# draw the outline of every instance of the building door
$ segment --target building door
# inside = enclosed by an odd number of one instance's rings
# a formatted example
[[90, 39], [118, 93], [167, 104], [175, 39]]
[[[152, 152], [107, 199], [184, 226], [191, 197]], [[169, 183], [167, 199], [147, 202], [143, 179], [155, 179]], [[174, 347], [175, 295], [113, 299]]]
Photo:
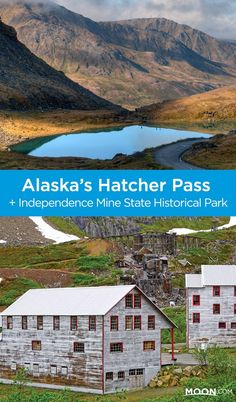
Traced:
[[143, 388], [145, 385], [145, 370], [143, 369], [132, 369], [130, 370], [129, 371], [129, 376], [130, 388], [134, 389]]

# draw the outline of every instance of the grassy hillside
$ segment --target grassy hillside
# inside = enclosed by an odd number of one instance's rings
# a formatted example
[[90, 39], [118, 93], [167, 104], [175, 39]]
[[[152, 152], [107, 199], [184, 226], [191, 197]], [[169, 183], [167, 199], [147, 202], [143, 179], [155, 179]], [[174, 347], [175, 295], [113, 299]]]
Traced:
[[166, 232], [174, 228], [186, 228], [194, 230], [206, 230], [210, 229], [214, 226], [220, 226], [229, 222], [229, 218], [225, 218], [221, 217], [217, 218], [213, 217], [201, 217], [193, 218], [195, 217], [190, 218], [180, 217], [173, 217], [169, 218], [161, 218], [157, 220], [152, 224], [144, 225], [146, 224], [140, 224], [141, 228], [146, 232], [153, 231], [162, 232]]
[[236, 120], [236, 86], [232, 85], [200, 94], [195, 95], [176, 100], [168, 101], [141, 108], [140, 111], [147, 116], [148, 120], [156, 123], [163, 122], [192, 121], [212, 122], [220, 120]]
[[[235, 159], [236, 151], [236, 134], [229, 134], [224, 136], [215, 136], [209, 141], [205, 143], [201, 144], [197, 144], [188, 151], [183, 155], [183, 159], [191, 164], [199, 166], [208, 169], [236, 169], [236, 157]], [[236, 128], [236, 122], [235, 125]]]

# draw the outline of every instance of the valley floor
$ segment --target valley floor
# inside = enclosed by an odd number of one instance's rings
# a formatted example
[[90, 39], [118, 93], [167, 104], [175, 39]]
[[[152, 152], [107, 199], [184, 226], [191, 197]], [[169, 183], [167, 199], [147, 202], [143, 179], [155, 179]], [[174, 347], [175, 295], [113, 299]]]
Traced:
[[[149, 149], [130, 156], [119, 155], [111, 160], [99, 160], [75, 157], [61, 158], [37, 158], [13, 152], [8, 152], [9, 146], [30, 139], [67, 133], [76, 133], [89, 129], [137, 124], [141, 123], [145, 117], [132, 113], [119, 114], [109, 111], [84, 111], [58, 110], [47, 112], [0, 112], [0, 169], [106, 169], [164, 169], [168, 167], [174, 169], [195, 169], [199, 168], [208, 169], [236, 169], [236, 135], [215, 136], [211, 141], [205, 141], [205, 146], [192, 145], [190, 141], [185, 144], [186, 153], [181, 157], [183, 150], [180, 143], [169, 145], [155, 149]], [[218, 134], [229, 130], [221, 131], [221, 126], [217, 128], [217, 121], [216, 127], [210, 125], [205, 128], [198, 122], [191, 122], [191, 117], [189, 122], [180, 123], [196, 131]], [[156, 117], [147, 121], [151, 124], [160, 124], [169, 126], [170, 122], [160, 123]], [[172, 122], [172, 126], [177, 127], [180, 122], [177, 115], [176, 120]], [[231, 121], [231, 127], [236, 125]]]

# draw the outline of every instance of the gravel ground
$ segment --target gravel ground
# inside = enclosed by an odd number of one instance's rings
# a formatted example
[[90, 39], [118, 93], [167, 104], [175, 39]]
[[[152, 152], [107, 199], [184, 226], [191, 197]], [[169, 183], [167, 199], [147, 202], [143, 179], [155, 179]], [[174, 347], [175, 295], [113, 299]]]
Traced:
[[13, 218], [11, 217], [0, 217], [0, 240], [7, 242], [4, 244], [0, 244], [0, 247], [9, 246], [37, 245], [43, 245], [52, 244], [54, 241], [46, 239], [38, 230], [34, 222], [28, 218], [20, 217]]

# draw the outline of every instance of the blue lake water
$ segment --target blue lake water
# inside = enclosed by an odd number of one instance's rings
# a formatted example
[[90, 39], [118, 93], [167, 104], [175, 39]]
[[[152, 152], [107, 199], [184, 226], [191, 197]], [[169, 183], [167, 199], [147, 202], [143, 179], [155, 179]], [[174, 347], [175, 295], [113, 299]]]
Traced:
[[146, 126], [131, 126], [127, 127], [97, 130], [76, 134], [72, 134], [39, 138], [34, 140], [30, 140], [12, 147], [12, 150], [37, 157], [81, 157], [104, 160], [111, 159], [117, 154], [123, 154], [130, 155], [148, 148], [152, 148], [171, 143], [176, 141], [193, 138], [209, 138], [210, 135], [192, 131], [188, 131], [165, 128], [161, 128]]

